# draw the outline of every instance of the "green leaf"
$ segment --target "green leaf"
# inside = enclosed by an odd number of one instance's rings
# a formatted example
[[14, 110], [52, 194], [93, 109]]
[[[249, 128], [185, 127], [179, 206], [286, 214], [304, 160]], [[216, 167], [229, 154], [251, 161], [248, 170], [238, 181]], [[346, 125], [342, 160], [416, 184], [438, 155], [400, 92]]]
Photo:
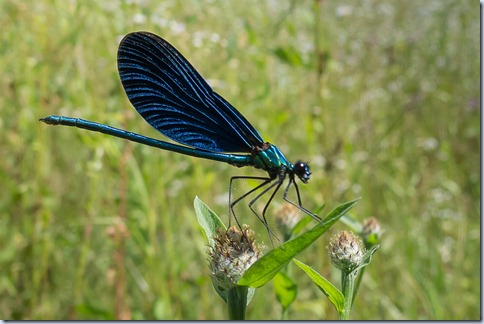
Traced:
[[373, 233], [366, 237], [365, 242], [365, 246], [368, 248], [378, 245], [379, 241], [380, 243], [380, 238], [379, 234], [375, 233]]
[[224, 301], [226, 304], [227, 302], [227, 294], [228, 294], [227, 290], [224, 286], [218, 285], [217, 281], [212, 278], [212, 284], [214, 288], [214, 289], [217, 293]]
[[226, 231], [226, 227], [217, 215], [202, 201], [196, 196], [194, 200], [194, 206], [197, 217], [197, 219], [203, 234], [209, 243], [210, 246], [213, 246], [213, 241], [212, 237], [217, 233], [216, 230], [218, 228], [222, 228]]
[[365, 267], [371, 262], [372, 256], [379, 248], [381, 246], [377, 245], [371, 248], [364, 253], [362, 262], [361, 263], [358, 267], [353, 270], [354, 271], [358, 270]]
[[305, 233], [293, 239], [270, 251], [256, 262], [247, 270], [237, 284], [244, 286], [259, 287], [263, 285], [273, 278], [276, 274], [300, 252], [306, 248], [323, 234], [350, 209], [357, 203], [358, 199], [345, 203], [337, 207], [325, 218], [321, 222], [312, 229]]
[[339, 313], [341, 313], [343, 309], [344, 305], [344, 297], [342, 293], [332, 284], [325, 278], [309, 266], [295, 259], [293, 261], [297, 265], [304, 271], [305, 271], [312, 280], [317, 287], [327, 296], [334, 306]]
[[297, 286], [292, 279], [283, 272], [279, 272], [274, 278], [273, 282], [276, 294], [277, 299], [285, 311], [288, 307], [292, 304], [296, 298], [298, 290]]

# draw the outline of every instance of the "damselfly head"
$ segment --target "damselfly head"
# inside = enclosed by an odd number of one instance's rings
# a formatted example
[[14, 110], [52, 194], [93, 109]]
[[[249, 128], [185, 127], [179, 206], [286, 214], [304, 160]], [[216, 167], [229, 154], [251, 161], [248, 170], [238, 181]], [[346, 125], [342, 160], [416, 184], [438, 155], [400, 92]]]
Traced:
[[300, 161], [299, 161], [294, 164], [294, 170], [293, 168], [294, 173], [303, 183], [307, 183], [309, 181], [311, 173], [310, 170], [308, 163]]

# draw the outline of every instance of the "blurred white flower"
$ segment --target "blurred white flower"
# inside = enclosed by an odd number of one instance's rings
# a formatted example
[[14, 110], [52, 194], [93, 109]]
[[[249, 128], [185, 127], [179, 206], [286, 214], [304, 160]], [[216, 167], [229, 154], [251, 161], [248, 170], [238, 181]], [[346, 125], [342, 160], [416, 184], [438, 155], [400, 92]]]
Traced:
[[172, 30], [174, 34], [180, 34], [184, 32], [185, 30], [186, 29], [184, 24], [179, 22], [173, 21], [170, 25], [170, 29]]
[[353, 7], [348, 5], [344, 5], [342, 6], [338, 6], [336, 9], [336, 16], [339, 17], [345, 17], [351, 15], [353, 12]]
[[418, 138], [417, 141], [417, 146], [427, 151], [435, 150], [437, 148], [439, 144], [438, 140], [432, 137], [429, 137], [425, 138]]
[[146, 23], [147, 18], [144, 14], [138, 13], [134, 15], [132, 19], [134, 24], [142, 24]]

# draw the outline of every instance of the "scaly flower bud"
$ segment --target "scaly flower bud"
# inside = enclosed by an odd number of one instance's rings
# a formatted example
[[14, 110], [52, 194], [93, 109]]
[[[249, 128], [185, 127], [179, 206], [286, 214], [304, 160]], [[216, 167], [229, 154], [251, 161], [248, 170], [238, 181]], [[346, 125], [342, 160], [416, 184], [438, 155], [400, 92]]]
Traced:
[[330, 258], [332, 263], [343, 272], [349, 273], [361, 264], [363, 258], [364, 250], [361, 240], [354, 234], [350, 232], [346, 231], [342, 231], [335, 236], [331, 238], [328, 246]]
[[254, 233], [247, 225], [243, 225], [242, 232], [237, 227], [233, 226], [226, 231], [219, 229], [218, 234], [214, 238], [214, 245], [210, 248], [209, 252], [211, 275], [213, 281], [218, 287], [216, 288], [225, 290], [235, 286], [244, 273], [259, 257], [261, 253], [261, 248], [255, 242], [255, 237]]
[[382, 232], [382, 230], [378, 221], [376, 217], [371, 217], [364, 220], [361, 235], [365, 244], [366, 248], [369, 248], [379, 243]]

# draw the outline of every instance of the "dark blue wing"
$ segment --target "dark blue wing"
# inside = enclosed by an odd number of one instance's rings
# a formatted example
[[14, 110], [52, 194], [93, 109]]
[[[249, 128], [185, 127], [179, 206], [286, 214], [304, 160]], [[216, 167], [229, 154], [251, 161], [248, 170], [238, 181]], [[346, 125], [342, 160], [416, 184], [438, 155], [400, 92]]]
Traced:
[[121, 80], [128, 98], [136, 109], [148, 123], [168, 138], [191, 147], [217, 152], [250, 152], [254, 146], [261, 146], [264, 141], [256, 130], [234, 107], [214, 91], [186, 59], [172, 46], [168, 42], [153, 34], [146, 32], [135, 32], [124, 37], [118, 49], [118, 68]]

